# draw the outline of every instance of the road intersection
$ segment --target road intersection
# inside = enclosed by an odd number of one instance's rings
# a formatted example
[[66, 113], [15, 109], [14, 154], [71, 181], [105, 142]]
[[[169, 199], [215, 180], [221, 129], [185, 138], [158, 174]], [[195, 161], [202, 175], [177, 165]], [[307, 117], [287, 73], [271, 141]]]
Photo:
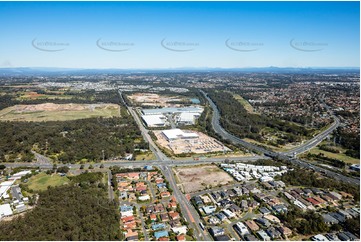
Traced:
[[[173, 160], [166, 156], [158, 147], [154, 142], [137, 114], [135, 109], [127, 105], [120, 91], [119, 92], [122, 102], [136, 122], [141, 132], [144, 139], [148, 142], [150, 150], [154, 153], [156, 160], [146, 161], [109, 160], [99, 163], [93, 164], [94, 168], [102, 165], [105, 167], [115, 166], [130, 167], [141, 167], [150, 165], [159, 167], [168, 181], [181, 208], [182, 213], [190, 227], [194, 229], [194, 234], [197, 240], [204, 240], [208, 241], [212, 239], [207, 232], [199, 227], [201, 220], [196, 210], [190, 203], [186, 197], [178, 188], [172, 169], [173, 166], [180, 165], [191, 165], [209, 163], [215, 163], [224, 162], [225, 158], [207, 158], [196, 160], [191, 159]], [[237, 161], [251, 162], [260, 159], [278, 158], [289, 161], [298, 166], [315, 170], [335, 179], [354, 184], [359, 184], [359, 179], [347, 177], [335, 172], [309, 164], [309, 162], [294, 158], [293, 156], [304, 152], [316, 146], [338, 127], [339, 121], [337, 117], [333, 116], [335, 121], [330, 127], [302, 145], [289, 151], [281, 153], [275, 152], [245, 141], [227, 132], [220, 124], [220, 112], [215, 104], [204, 91], [200, 91], [208, 101], [213, 110], [212, 123], [213, 128], [223, 139], [228, 140], [235, 144], [245, 147], [249, 152], [253, 152], [265, 155], [255, 155], [244, 157], [228, 158]], [[38, 167], [44, 169], [52, 169], [53, 165], [49, 163], [40, 162], [38, 163], [10, 163], [4, 164], [8, 167], [18, 167], [22, 166], [31, 167]], [[67, 164], [73, 168], [80, 168], [80, 164]]]

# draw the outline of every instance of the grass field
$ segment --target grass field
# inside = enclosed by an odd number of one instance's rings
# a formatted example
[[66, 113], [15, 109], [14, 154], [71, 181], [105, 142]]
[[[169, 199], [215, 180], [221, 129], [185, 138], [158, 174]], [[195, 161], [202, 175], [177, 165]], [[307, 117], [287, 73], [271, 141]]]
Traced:
[[360, 162], [360, 160], [352, 157], [350, 157], [344, 154], [340, 153], [334, 153], [322, 150], [317, 147], [315, 147], [309, 151], [309, 153], [314, 154], [316, 154], [323, 153], [325, 157], [327, 157], [344, 161], [346, 163], [359, 164]]
[[16, 99], [19, 100], [30, 100], [47, 99], [70, 99], [74, 97], [69, 95], [64, 95], [63, 92], [55, 91], [48, 94], [40, 94], [36, 92], [27, 92], [21, 93], [23, 94]]
[[279, 152], [284, 152], [289, 150], [295, 147], [296, 146], [289, 146], [291, 147], [284, 146], [278, 147], [267, 144], [262, 143], [252, 139], [246, 138], [243, 139], [243, 140], [250, 143], [256, 144], [262, 146], [264, 146], [274, 151]]
[[136, 160], [156, 160], [156, 158], [154, 154], [152, 153], [154, 152], [146, 152], [148, 153], [143, 153], [136, 156]]
[[32, 177], [31, 177], [27, 183], [29, 187], [29, 189], [36, 191], [46, 190], [48, 186], [54, 186], [52, 187], [63, 185], [69, 182], [69, 179], [66, 177], [60, 177], [62, 176], [56, 174], [48, 175], [44, 173], [40, 173], [36, 175]]
[[3, 121], [31, 121], [35, 122], [46, 121], [61, 121], [81, 119], [87, 118], [98, 117], [120, 117], [120, 110], [119, 105], [111, 104], [55, 104], [45, 103], [47, 104], [27, 105], [17, 105], [4, 109], [0, 111], [0, 119]]
[[237, 94], [232, 94], [235, 99], [242, 104], [243, 107], [245, 108], [247, 112], [252, 113], [256, 113], [250, 103], [244, 99], [244, 98]]

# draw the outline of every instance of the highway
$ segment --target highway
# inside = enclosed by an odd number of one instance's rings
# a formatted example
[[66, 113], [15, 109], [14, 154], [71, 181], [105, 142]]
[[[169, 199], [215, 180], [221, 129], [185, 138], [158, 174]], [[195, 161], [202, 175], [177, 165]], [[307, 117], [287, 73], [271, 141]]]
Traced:
[[[197, 240], [210, 241], [212, 239], [208, 233], [200, 228], [199, 224], [201, 220], [196, 210], [190, 203], [182, 192], [178, 189], [174, 175], [172, 171], [172, 166], [183, 165], [191, 165], [224, 162], [225, 158], [201, 158], [198, 160], [189, 159], [173, 160], [167, 157], [157, 146], [152, 139], [133, 107], [129, 107], [124, 100], [121, 92], [119, 90], [119, 94], [123, 103], [136, 122], [141, 132], [143, 137], [149, 144], [149, 149], [156, 155], [156, 160], [146, 161], [110, 160], [98, 163], [92, 164], [95, 168], [101, 165], [105, 167], [118, 166], [130, 168], [137, 167], [142, 167], [150, 165], [159, 167], [168, 181], [179, 204], [183, 215], [189, 224], [189, 227], [194, 229], [194, 234]], [[299, 154], [308, 150], [315, 146], [328, 136], [333, 130], [337, 128], [339, 124], [339, 120], [334, 116], [335, 122], [327, 129], [312, 139], [298, 147], [286, 152], [280, 153], [268, 150], [262, 147], [247, 142], [227, 132], [220, 124], [220, 114], [218, 109], [214, 102], [210, 99], [206, 93], [200, 90], [208, 101], [213, 110], [212, 123], [213, 128], [222, 138], [245, 147], [249, 152], [253, 152], [265, 155], [255, 155], [243, 157], [228, 157], [228, 159], [236, 161], [250, 162], [262, 159], [278, 158], [292, 162], [293, 164], [320, 172], [330, 177], [346, 182], [359, 185], [359, 179], [347, 177], [335, 172], [316, 166], [310, 164], [306, 161], [289, 157], [294, 154]], [[39, 162], [27, 163], [2, 163], [11, 168], [22, 166], [27, 167], [38, 167], [42, 169], [53, 169], [53, 164], [44, 161], [45, 156], [40, 158]], [[81, 164], [63, 164], [75, 169], [79, 169]], [[110, 200], [114, 198], [114, 194], [110, 191], [109, 196]], [[108, 182], [110, 182], [111, 177], [108, 175]]]
[[169, 158], [162, 153], [157, 146], [153, 141], [148, 132], [150, 132], [144, 126], [142, 121], [140, 119], [133, 107], [128, 106], [124, 100], [121, 92], [119, 90], [118, 92], [119, 94], [123, 103], [136, 122], [138, 126], [141, 131], [143, 137], [145, 141], [147, 141], [149, 145], [149, 149], [153, 152], [158, 160], [166, 160]]
[[[348, 177], [336, 172], [313, 165], [306, 161], [288, 156], [288, 155], [268, 150], [264, 148], [247, 142], [227, 132], [220, 124], [220, 114], [218, 108], [205, 92], [201, 90], [201, 92], [209, 102], [213, 110], [212, 123], [213, 128], [223, 139], [227, 139], [236, 144], [239, 144], [253, 152], [262, 153], [269, 157], [282, 159], [290, 162], [301, 167], [308, 168], [321, 173], [331, 178], [339, 180], [345, 182], [353, 184], [358, 185], [360, 184], [360, 180], [355, 178]], [[304, 144], [299, 147], [294, 149], [292, 152], [302, 152], [315, 146], [324, 139], [339, 125], [339, 121], [335, 116], [335, 122], [329, 128], [322, 132], [318, 135], [312, 140]]]
[[294, 156], [298, 155], [307, 151], [315, 147], [325, 139], [329, 135], [335, 130], [336, 130], [339, 125], [340, 125], [340, 121], [336, 116], [332, 115], [334, 122], [325, 130], [313, 138], [304, 143], [300, 146], [292, 149], [286, 152], [282, 152], [283, 155]]
[[[193, 228], [195, 236], [197, 240], [203, 240], [207, 241], [211, 240], [208, 234], [199, 228], [200, 219], [197, 212], [178, 188], [171, 168], [167, 166], [175, 163], [165, 155], [157, 146], [153, 141], [149, 134], [147, 129], [144, 126], [136, 112], [132, 107], [127, 106], [124, 100], [120, 91], [119, 90], [119, 94], [123, 102], [126, 106], [128, 110], [135, 120], [142, 133], [143, 137], [148, 143], [151, 150], [155, 155], [158, 160], [162, 164], [157, 164], [162, 171], [165, 177], [168, 181], [173, 191], [173, 194], [180, 205], [181, 210], [183, 217], [189, 222], [189, 227]], [[155, 165], [154, 163], [148, 162], [146, 163], [149, 164]]]

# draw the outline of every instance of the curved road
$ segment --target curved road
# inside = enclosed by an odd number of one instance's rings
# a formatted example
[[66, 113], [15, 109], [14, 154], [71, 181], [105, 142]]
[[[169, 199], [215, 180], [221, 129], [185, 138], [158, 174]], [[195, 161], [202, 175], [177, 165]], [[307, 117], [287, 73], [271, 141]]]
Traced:
[[[212, 125], [213, 129], [220, 135], [225, 139], [227, 139], [235, 143], [243, 146], [251, 151], [260, 152], [270, 157], [275, 158], [279, 158], [290, 162], [301, 167], [308, 168], [321, 173], [331, 178], [337, 179], [352, 184], [359, 185], [361, 180], [354, 178], [348, 177], [333, 171], [328, 170], [311, 164], [306, 161], [290, 157], [282, 153], [277, 153], [247, 142], [227, 132], [220, 124], [220, 114], [218, 109], [214, 102], [209, 98], [208, 94], [201, 90], [201, 92], [209, 102], [213, 110]], [[304, 152], [304, 150], [314, 146], [321, 141], [339, 125], [339, 121], [336, 117], [334, 124], [329, 128], [314, 138], [316, 139], [310, 143], [306, 142], [303, 146], [296, 148], [296, 151], [300, 152]]]

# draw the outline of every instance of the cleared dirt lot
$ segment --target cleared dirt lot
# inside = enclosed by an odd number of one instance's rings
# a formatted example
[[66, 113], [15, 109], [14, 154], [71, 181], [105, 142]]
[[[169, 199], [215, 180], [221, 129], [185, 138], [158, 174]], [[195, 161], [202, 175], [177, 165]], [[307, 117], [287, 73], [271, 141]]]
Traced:
[[113, 104], [72, 104], [74, 103], [65, 104], [43, 103], [45, 104], [29, 105], [17, 105], [4, 109], [0, 111], [0, 119], [4, 121], [60, 121], [80, 119], [86, 118], [97, 117], [109, 117], [120, 116], [120, 109], [119, 105]]
[[184, 102], [188, 101], [184, 98], [179, 96], [173, 96], [161, 95], [153, 93], [134, 93], [136, 94], [129, 95], [128, 98], [134, 104], [140, 106], [155, 106], [166, 107], [170, 106], [175, 107], [182, 106], [178, 104], [175, 104], [175, 102]]
[[175, 174], [185, 193], [190, 193], [198, 191], [203, 190], [210, 186], [215, 187], [219, 185], [224, 185], [229, 184], [234, 182], [233, 178], [225, 172], [214, 165], [204, 165], [202, 166], [186, 166], [173, 168]]

